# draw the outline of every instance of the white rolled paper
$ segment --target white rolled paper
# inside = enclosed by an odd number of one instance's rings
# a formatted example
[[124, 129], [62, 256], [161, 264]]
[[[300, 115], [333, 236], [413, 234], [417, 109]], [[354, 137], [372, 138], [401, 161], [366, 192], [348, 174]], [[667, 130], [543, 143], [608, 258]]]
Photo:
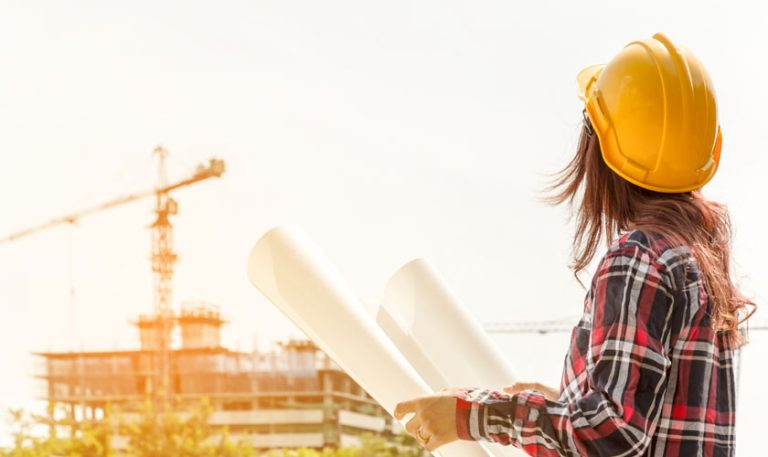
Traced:
[[[447, 387], [479, 387], [500, 389], [504, 386], [513, 384], [517, 377], [510, 364], [481, 326], [453, 292], [432, 265], [424, 259], [416, 259], [402, 266], [390, 279], [385, 288], [383, 301], [376, 314], [376, 320], [379, 325], [433, 391]], [[491, 443], [483, 443], [497, 457], [527, 455], [522, 451], [514, 447]]]
[[[294, 227], [278, 227], [270, 230], [257, 241], [250, 254], [248, 262], [249, 279], [261, 292], [385, 409], [392, 415], [397, 402], [434, 393], [378, 326], [373, 318], [359, 302], [354, 293], [318, 246], [309, 239], [304, 232]], [[435, 454], [444, 457], [489, 457], [488, 451], [476, 442], [458, 440], [443, 446]]]

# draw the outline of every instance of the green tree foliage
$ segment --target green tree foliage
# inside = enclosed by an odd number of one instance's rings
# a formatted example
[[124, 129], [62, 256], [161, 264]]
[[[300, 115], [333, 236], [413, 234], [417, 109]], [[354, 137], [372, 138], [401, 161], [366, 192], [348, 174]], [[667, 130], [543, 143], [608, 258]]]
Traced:
[[[144, 457], [247, 457], [255, 455], [254, 449], [244, 443], [230, 439], [226, 430], [215, 430], [207, 424], [212, 408], [204, 401], [189, 411], [181, 413], [174, 412], [167, 405], [158, 411], [150, 401], [145, 404], [138, 421], [113, 421], [105, 420], [77, 423], [67, 419], [52, 421], [49, 417], [26, 413], [20, 410], [9, 411], [13, 434], [13, 445], [8, 449], [0, 449], [0, 457], [115, 457], [119, 456]], [[111, 446], [112, 438], [118, 433], [127, 439], [127, 448], [118, 453]], [[64, 435], [59, 430], [68, 430]], [[121, 417], [117, 414], [111, 417]]]
[[[0, 451], [0, 456], [7, 457], [110, 457], [114, 455], [110, 448], [110, 435], [106, 427], [95, 424], [82, 424], [75, 435], [65, 436], [60, 436], [58, 428], [72, 426], [71, 421], [67, 420], [58, 421], [54, 423], [46, 416], [32, 414], [19, 410], [10, 410], [13, 439], [13, 446], [9, 449]], [[41, 431], [47, 431], [47, 433], [38, 433]]]
[[[360, 435], [361, 446], [318, 450], [307, 448], [275, 450], [258, 453], [248, 444], [231, 439], [226, 430], [211, 427], [208, 420], [212, 412], [210, 405], [205, 401], [186, 411], [179, 413], [166, 406], [158, 408], [148, 401], [143, 407], [138, 420], [103, 420], [88, 422], [74, 422], [68, 419], [50, 420], [51, 415], [37, 415], [18, 410], [12, 410], [9, 415], [13, 436], [13, 445], [6, 449], [0, 449], [0, 457], [236, 457], [426, 457], [431, 455], [418, 445], [410, 435], [401, 432], [392, 444], [381, 437], [368, 433]], [[118, 434], [128, 439], [126, 448], [118, 451], [112, 448], [112, 438]], [[109, 417], [121, 417], [118, 411], [108, 411]]]
[[120, 424], [121, 434], [128, 437], [128, 454], [134, 457], [234, 457], [240, 456], [247, 457], [254, 455], [253, 448], [239, 441], [235, 443], [230, 439], [226, 430], [215, 430], [208, 424], [212, 409], [207, 401], [203, 401], [186, 414], [178, 414], [166, 405], [158, 412], [151, 401], [147, 401], [142, 410], [141, 420], [134, 422], [125, 422]]

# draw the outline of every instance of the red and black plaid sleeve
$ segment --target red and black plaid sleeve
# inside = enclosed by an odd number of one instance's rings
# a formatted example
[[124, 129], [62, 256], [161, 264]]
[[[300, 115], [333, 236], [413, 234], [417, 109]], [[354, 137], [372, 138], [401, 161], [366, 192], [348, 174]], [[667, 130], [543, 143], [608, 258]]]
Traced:
[[486, 388], [463, 388], [456, 393], [456, 422], [459, 439], [480, 440], [520, 447], [532, 456], [638, 456], [646, 451], [656, 430], [669, 378], [670, 356], [670, 335], [674, 332], [672, 281], [666, 266], [650, 248], [623, 236], [599, 262], [586, 302], [590, 303], [582, 319], [573, 331], [572, 346], [564, 375], [561, 396], [556, 400], [546, 399], [542, 394], [531, 390], [512, 395]]

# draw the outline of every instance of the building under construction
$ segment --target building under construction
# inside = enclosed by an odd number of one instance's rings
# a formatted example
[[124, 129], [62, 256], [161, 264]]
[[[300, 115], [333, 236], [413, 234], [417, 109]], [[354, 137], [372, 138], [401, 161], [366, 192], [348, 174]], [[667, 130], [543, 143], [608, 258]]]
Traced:
[[[94, 207], [75, 212], [17, 232], [1, 239], [0, 243], [10, 242], [62, 224], [74, 223], [87, 216], [147, 197], [155, 198], [155, 218], [150, 226], [152, 234], [151, 266], [154, 276], [154, 313], [138, 318], [134, 323], [139, 332], [140, 346], [139, 350], [38, 353], [36, 376], [46, 384], [43, 399], [49, 402], [51, 414], [63, 410], [74, 422], [107, 420], [114, 410], [123, 417], [136, 416], [146, 400], [165, 401], [182, 409], [206, 397], [213, 409], [210, 425], [227, 429], [231, 437], [240, 438], [258, 448], [347, 446], [357, 444], [359, 434], [366, 432], [392, 437], [404, 430], [370, 396], [323, 353], [308, 341], [290, 341], [277, 350], [266, 353], [233, 351], [221, 345], [220, 334], [223, 321], [218, 308], [206, 305], [186, 306], [175, 312], [171, 304], [173, 271], [177, 257], [173, 247], [172, 216], [178, 213], [178, 205], [171, 192], [221, 176], [225, 169], [223, 160], [215, 159], [199, 166], [186, 178], [168, 183], [165, 162], [168, 152], [158, 146], [154, 151], [159, 160], [159, 179], [155, 188], [112, 199]], [[113, 444], [116, 449], [122, 448], [119, 434]], [[173, 334], [178, 334], [178, 344], [173, 345]]]
[[[402, 427], [355, 382], [310, 341], [290, 341], [267, 353], [234, 351], [220, 345], [220, 330], [224, 323], [217, 308], [207, 305], [184, 306], [172, 323], [180, 337], [178, 347], [169, 350], [169, 397], [180, 406], [198, 404], [204, 396], [213, 409], [209, 424], [218, 427], [227, 427], [230, 437], [248, 442], [256, 448], [353, 446], [359, 443], [358, 435], [367, 432], [391, 438], [402, 432]], [[155, 316], [144, 316], [135, 321], [142, 347], [137, 350], [98, 352], [54, 352], [38, 353], [37, 377], [45, 381], [45, 398], [57, 411], [65, 411], [76, 422], [107, 419], [111, 411], [120, 411], [121, 417], [137, 416], [144, 401], [157, 393], [153, 386], [159, 351], [156, 335], [160, 323]], [[113, 443], [118, 450], [124, 444], [118, 435]]]

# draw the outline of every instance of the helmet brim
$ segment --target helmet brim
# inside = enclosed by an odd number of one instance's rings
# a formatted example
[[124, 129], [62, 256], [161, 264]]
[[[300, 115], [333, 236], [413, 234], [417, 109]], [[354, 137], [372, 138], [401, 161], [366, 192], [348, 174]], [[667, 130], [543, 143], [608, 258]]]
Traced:
[[588, 96], [588, 92], [592, 84], [599, 76], [601, 72], [605, 67], [605, 64], [597, 64], [584, 68], [578, 73], [576, 77], [578, 85], [578, 96], [582, 101], [586, 103]]

